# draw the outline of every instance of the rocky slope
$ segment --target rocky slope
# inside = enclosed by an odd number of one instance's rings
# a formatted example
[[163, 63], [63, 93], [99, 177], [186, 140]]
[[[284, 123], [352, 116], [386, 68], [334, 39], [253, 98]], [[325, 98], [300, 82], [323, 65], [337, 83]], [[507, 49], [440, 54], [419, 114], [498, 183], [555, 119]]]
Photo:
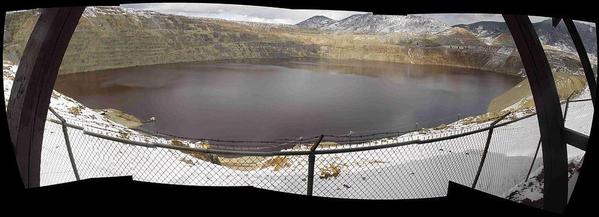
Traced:
[[[504, 33], [498, 33], [495, 37], [495, 43], [489, 44], [483, 40], [480, 31], [474, 31], [467, 27], [449, 27], [436, 20], [415, 16], [394, 16], [363, 14], [356, 15], [337, 21], [323, 17], [313, 17], [297, 25], [273, 25], [245, 22], [235, 22], [216, 19], [196, 18], [163, 14], [151, 11], [139, 11], [114, 7], [88, 7], [84, 13], [68, 47], [60, 69], [61, 74], [145, 65], [228, 59], [305, 57], [370, 60], [406, 63], [457, 66], [517, 75], [524, 75], [519, 55], [513, 46], [508, 46], [512, 38]], [[4, 59], [18, 63], [29, 35], [37, 19], [38, 11], [7, 12], [5, 26], [3, 52]], [[582, 69], [576, 55], [555, 49], [548, 51], [552, 66], [566, 73], [582, 73]]]
[[[256, 58], [273, 58], [303, 56], [315, 56], [318, 48], [311, 45], [289, 40], [283, 37], [272, 34], [268, 29], [273, 27], [256, 26], [213, 19], [194, 18], [143, 11], [132, 12], [118, 7], [91, 7], [86, 9], [77, 27], [67, 50], [60, 70], [60, 74], [115, 68], [168, 63], [198, 61], [220, 59]], [[6, 26], [4, 49], [4, 58], [14, 62], [18, 62], [28, 36], [32, 30], [38, 13], [29, 11], [24, 14], [19, 13], [7, 14], [12, 19], [7, 19]]]
[[509, 30], [506, 24], [502, 22], [484, 21], [480, 21], [482, 22], [478, 22], [470, 24], [463, 24], [455, 25], [454, 27], [464, 28], [474, 33], [476, 36], [487, 44], [491, 45], [496, 39], [498, 37], [505, 33], [509, 34]]

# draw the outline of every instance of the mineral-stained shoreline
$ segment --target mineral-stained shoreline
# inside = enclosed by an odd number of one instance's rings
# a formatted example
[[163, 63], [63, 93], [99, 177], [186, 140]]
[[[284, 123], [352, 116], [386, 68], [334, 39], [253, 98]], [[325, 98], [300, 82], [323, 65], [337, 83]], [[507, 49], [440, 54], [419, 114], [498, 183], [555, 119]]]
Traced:
[[[494, 98], [488, 105], [488, 112], [499, 112], [506, 109], [509, 110], [515, 110], [529, 108], [534, 108], [534, 102], [528, 80], [524, 79], [514, 87], [502, 94]], [[579, 94], [587, 85], [585, 76], [556, 72], [554, 76], [556, 86], [560, 100], [563, 101], [573, 94]]]
[[134, 116], [130, 114], [128, 114], [120, 110], [111, 108], [106, 108], [108, 109], [99, 109], [98, 111], [110, 120], [123, 125], [129, 128], [135, 129], [143, 124], [141, 120]]

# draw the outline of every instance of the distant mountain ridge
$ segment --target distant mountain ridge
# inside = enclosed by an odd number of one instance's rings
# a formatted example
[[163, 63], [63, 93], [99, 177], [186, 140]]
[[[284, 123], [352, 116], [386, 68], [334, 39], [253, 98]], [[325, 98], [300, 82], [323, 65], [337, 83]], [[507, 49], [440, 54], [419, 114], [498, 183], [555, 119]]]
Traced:
[[315, 16], [296, 24], [296, 26], [303, 27], [316, 28], [321, 30], [325, 30], [337, 32], [352, 33], [392, 33], [396, 32], [417, 33], [437, 33], [449, 29], [449, 26], [435, 19], [412, 15], [405, 16], [387, 15], [359, 14], [355, 14], [338, 21], [322, 16]]
[[[486, 45], [515, 47], [508, 28], [504, 22], [490, 21], [484, 21], [467, 24], [461, 24], [449, 26], [438, 20], [414, 15], [401, 16], [391, 15], [355, 14], [338, 21], [321, 15], [311, 17], [295, 25], [302, 28], [307, 28], [344, 33], [362, 33], [369, 34], [392, 33], [416, 33], [439, 34], [445, 34], [449, 31], [457, 31], [453, 28], [461, 28], [471, 32], [475, 37]], [[572, 53], [576, 53], [575, 47], [565, 26], [562, 21], [557, 27], [553, 27], [550, 19], [533, 24], [543, 45], [550, 46], [554, 48]], [[596, 28], [584, 23], [574, 22], [580, 34], [588, 53], [596, 56], [597, 51]], [[460, 35], [466, 35], [470, 41], [472, 41], [468, 33], [462, 31]]]
[[[575, 47], [571, 39], [568, 31], [564, 23], [562, 22], [556, 27], [552, 27], [552, 21], [548, 19], [534, 24], [533, 25], [536, 31], [542, 44], [552, 46], [559, 49], [575, 53], [576, 51]], [[453, 26], [467, 29], [475, 34], [479, 38], [487, 44], [491, 45], [497, 42], [496, 40], [503, 38], [505, 41], [505, 36], [511, 36], [511, 35], [507, 26], [504, 22], [486, 21], [469, 24], [463, 24], [455, 25]], [[597, 51], [596, 28], [587, 24], [576, 22], [574, 22], [585, 46], [587, 52], [596, 55]]]

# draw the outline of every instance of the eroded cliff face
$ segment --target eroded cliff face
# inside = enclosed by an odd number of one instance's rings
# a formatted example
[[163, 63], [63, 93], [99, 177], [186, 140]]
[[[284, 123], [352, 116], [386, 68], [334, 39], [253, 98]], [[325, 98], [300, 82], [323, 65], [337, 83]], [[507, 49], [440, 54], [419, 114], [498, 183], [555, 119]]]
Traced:
[[[373, 34], [343, 33], [301, 28], [296, 26], [259, 24], [169, 15], [148, 11], [132, 11], [117, 7], [88, 7], [78, 25], [64, 57], [59, 73], [64, 74], [107, 69], [169, 63], [230, 59], [306, 57], [387, 61], [405, 63], [457, 66], [517, 75], [522, 75], [523, 68], [516, 50], [513, 46], [494, 46], [483, 43], [467, 30], [454, 28], [435, 33], [405, 33]], [[4, 36], [4, 59], [17, 63], [39, 14], [36, 10], [7, 13]], [[575, 56], [556, 51], [547, 53], [552, 58], [558, 60], [557, 64], [572, 72], [583, 71]]]
[[[144, 65], [224, 59], [259, 58], [274, 58], [304, 56], [315, 56], [317, 52], [317, 47], [290, 40], [269, 33], [267, 28], [258, 28], [242, 24], [217, 20], [201, 19], [147, 12], [141, 13], [133, 13], [117, 7], [88, 8], [81, 19], [70, 42], [60, 69], [60, 74]], [[21, 55], [28, 36], [32, 30], [38, 15], [36, 12], [18, 13], [8, 14], [11, 19], [7, 19], [6, 26], [4, 50], [5, 58], [17, 63]]]
[[3, 60], [9, 60], [15, 63], [18, 63], [22, 54], [24, 47], [25, 46], [39, 15], [37, 10], [28, 10], [26, 11], [12, 12], [8, 12], [5, 17], [4, 31], [3, 36]]

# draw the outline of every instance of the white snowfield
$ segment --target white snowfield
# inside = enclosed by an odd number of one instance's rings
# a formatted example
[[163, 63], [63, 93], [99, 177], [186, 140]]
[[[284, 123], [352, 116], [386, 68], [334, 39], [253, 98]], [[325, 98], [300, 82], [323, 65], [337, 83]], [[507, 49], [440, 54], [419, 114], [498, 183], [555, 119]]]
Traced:
[[314, 28], [335, 32], [370, 33], [383, 34], [388, 33], [427, 33], [431, 34], [441, 32], [450, 28], [448, 25], [435, 19], [414, 15], [401, 16], [391, 15], [356, 14], [355, 14], [340, 20], [333, 20], [329, 18], [321, 16], [316, 16], [295, 25], [303, 27]]
[[[140, 142], [170, 144], [171, 140], [142, 134], [107, 119], [99, 112], [86, 107], [55, 91], [49, 105], [71, 124], [81, 126], [84, 130], [69, 127], [68, 132], [77, 168], [82, 179], [116, 176], [133, 176], [133, 180], [172, 184], [212, 186], [247, 186], [306, 195], [308, 163], [308, 156], [286, 156], [287, 164], [281, 167], [264, 166], [248, 170], [243, 170], [211, 163], [177, 150], [163, 148], [138, 146], [95, 137], [83, 132], [92, 132], [117, 138], [125, 133], [127, 139]], [[472, 185], [487, 138], [488, 130], [466, 136], [425, 144], [417, 144], [358, 152], [317, 155], [315, 165], [314, 196], [371, 199], [394, 199], [434, 197], [445, 196], [448, 182], [453, 181], [468, 186]], [[538, 123], [535, 115], [495, 129], [491, 140], [489, 152], [477, 185], [478, 189], [503, 197], [508, 190], [524, 180], [539, 140]], [[42, 150], [41, 169], [41, 186], [76, 181], [68, 156], [61, 125], [51, 121], [46, 121]], [[462, 120], [449, 124], [445, 129], [410, 133], [396, 137], [353, 146], [367, 146], [444, 137], [487, 127], [491, 123], [466, 124]], [[589, 135], [593, 108], [590, 101], [572, 103], [568, 110], [566, 126]], [[8, 99], [17, 67], [5, 62], [3, 69], [5, 104]], [[568, 157], [577, 156], [585, 152], [569, 146]], [[523, 113], [514, 113], [500, 123], [526, 115]], [[585, 93], [575, 99], [589, 99], [588, 88]], [[325, 171], [336, 171], [338, 175], [324, 176]], [[306, 145], [285, 151], [307, 150]], [[540, 167], [541, 151], [533, 170]], [[187, 146], [196, 147], [200, 145], [181, 140]], [[319, 150], [344, 148], [344, 147], [320, 147]], [[254, 160], [263, 163], [276, 157]], [[73, 108], [78, 108], [81, 114], [73, 115]], [[49, 111], [48, 119], [58, 120]]]

